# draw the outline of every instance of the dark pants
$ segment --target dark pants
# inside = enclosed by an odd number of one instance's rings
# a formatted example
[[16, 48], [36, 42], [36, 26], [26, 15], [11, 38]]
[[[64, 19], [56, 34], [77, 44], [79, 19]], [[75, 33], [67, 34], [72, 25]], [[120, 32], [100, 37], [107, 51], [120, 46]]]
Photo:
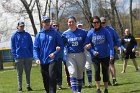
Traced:
[[56, 93], [56, 65], [57, 63], [58, 62], [54, 61], [48, 64], [41, 64], [41, 71], [43, 79], [44, 86], [47, 93]]
[[101, 80], [100, 73], [100, 63], [102, 67], [103, 81], [104, 82], [108, 82], [109, 78], [109, 72], [108, 74], [109, 66], [109, 57], [105, 58], [94, 58], [92, 59], [95, 71], [95, 81], [100, 81]]
[[57, 84], [59, 85], [62, 85], [62, 62], [63, 58], [58, 58], [57, 62], [58, 60], [57, 65], [57, 78], [56, 76], [57, 80]]
[[71, 85], [70, 80], [70, 76], [68, 70], [68, 69], [65, 62], [64, 63], [65, 74], [67, 79], [67, 83], [70, 87]]

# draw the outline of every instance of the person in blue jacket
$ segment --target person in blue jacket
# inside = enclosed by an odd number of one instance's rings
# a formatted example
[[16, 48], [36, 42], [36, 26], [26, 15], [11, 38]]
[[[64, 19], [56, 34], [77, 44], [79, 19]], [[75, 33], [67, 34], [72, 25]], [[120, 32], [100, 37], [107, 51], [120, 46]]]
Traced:
[[12, 35], [11, 40], [11, 51], [13, 56], [15, 60], [15, 65], [17, 70], [18, 86], [18, 91], [22, 91], [22, 79], [23, 69], [25, 70], [26, 78], [27, 89], [28, 91], [32, 91], [32, 89], [30, 85], [30, 74], [32, 65], [33, 51], [33, 44], [32, 39], [29, 33], [24, 30], [25, 25], [24, 22], [18, 22], [17, 29], [17, 31]]
[[[85, 49], [86, 61], [85, 67], [88, 80], [88, 86], [90, 89], [93, 85], [92, 84], [92, 62], [90, 53]], [[83, 28], [83, 23], [79, 21], [78, 23], [77, 21], [77, 27], [82, 29], [86, 31], [88, 34], [88, 31], [84, 29]], [[86, 86], [85, 85], [85, 72], [83, 72], [83, 82], [82, 87]]]
[[[49, 93], [56, 93], [56, 74], [57, 62], [59, 53], [63, 50], [63, 42], [61, 36], [56, 31], [52, 26], [51, 28], [50, 22], [50, 18], [44, 16], [42, 22], [42, 27], [43, 27], [41, 31], [36, 35], [33, 47], [33, 52], [34, 58], [37, 64], [40, 64], [42, 77], [43, 77], [43, 81], [45, 89], [46, 92]], [[57, 51], [56, 48], [58, 46], [60, 47], [60, 51]]]
[[[114, 59], [114, 54], [113, 41], [111, 36], [108, 30], [103, 27], [101, 27], [101, 22], [99, 17], [97, 16], [93, 16], [95, 17], [91, 18], [91, 22], [94, 28], [93, 28], [89, 31], [87, 35], [85, 48], [89, 49], [89, 50], [91, 54], [94, 67], [95, 71], [95, 77], [96, 89], [97, 87], [96, 93], [101, 93], [100, 86], [100, 79], [101, 81], [100, 72], [100, 63], [102, 67], [103, 80], [105, 89], [104, 92], [104, 93], [108, 93], [108, 88], [109, 72], [108, 74], [109, 66], [109, 61]], [[91, 47], [87, 46], [88, 45], [89, 45], [90, 43]]]
[[[111, 35], [113, 40], [114, 50], [116, 52], [117, 52], [117, 51], [120, 46], [120, 40], [119, 36], [115, 30], [110, 26], [107, 26], [106, 19], [105, 17], [102, 17], [100, 18], [102, 27], [106, 27], [105, 28], [109, 30], [107, 31], [109, 31]], [[118, 85], [116, 78], [116, 72], [115, 63], [114, 65], [116, 58], [114, 57], [114, 60], [109, 62], [109, 74], [110, 72], [113, 80], [112, 84], [113, 86]], [[111, 85], [110, 79], [109, 81], [109, 85]], [[114, 53], [114, 56], [115, 56], [116, 53]]]
[[[57, 66], [58, 70], [57, 68], [57, 83], [59, 91], [61, 88], [62, 90], [62, 67], [63, 55], [64, 55], [62, 50], [61, 52], [58, 56], [58, 58], [57, 62], [58, 60], [57, 64], [58, 62]], [[52, 25], [59, 34], [61, 37], [62, 35], [62, 33], [59, 29], [59, 23], [55, 21], [55, 22], [52, 23]]]
[[76, 23], [76, 18], [74, 16], [70, 16], [69, 18], [68, 16], [67, 22], [69, 29], [62, 34], [62, 39], [63, 37], [64, 44], [67, 50], [66, 61], [66, 65], [67, 65], [70, 76], [71, 87], [73, 92], [74, 93], [81, 93], [82, 86], [83, 74], [85, 64], [86, 60], [86, 58], [84, 52], [84, 45], [86, 37], [86, 32], [84, 30], [77, 28]]

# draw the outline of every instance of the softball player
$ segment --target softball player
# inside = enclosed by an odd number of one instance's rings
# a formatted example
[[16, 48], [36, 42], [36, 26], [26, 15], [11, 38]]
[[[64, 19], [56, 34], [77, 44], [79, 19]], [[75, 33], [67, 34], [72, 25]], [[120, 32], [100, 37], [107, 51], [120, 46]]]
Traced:
[[68, 51], [67, 52], [66, 65], [67, 65], [70, 76], [71, 87], [73, 92], [74, 93], [81, 93], [82, 84], [83, 74], [85, 64], [86, 60], [86, 59], [84, 51], [84, 44], [86, 37], [86, 32], [84, 30], [77, 28], [76, 23], [76, 18], [74, 16], [70, 16], [67, 21], [69, 28], [69, 29], [62, 34], [62, 37], [65, 45]]

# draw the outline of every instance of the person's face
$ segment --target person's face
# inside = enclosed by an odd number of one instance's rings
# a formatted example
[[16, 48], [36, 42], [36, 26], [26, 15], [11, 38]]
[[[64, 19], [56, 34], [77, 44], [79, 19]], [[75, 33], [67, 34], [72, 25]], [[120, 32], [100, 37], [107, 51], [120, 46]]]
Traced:
[[52, 25], [57, 31], [59, 28], [58, 24], [54, 24]]
[[93, 20], [92, 24], [94, 28], [98, 29], [100, 26], [100, 21], [97, 19], [93, 19]]
[[125, 35], [129, 35], [130, 33], [130, 32], [127, 28], [125, 31]]
[[17, 27], [19, 31], [20, 29], [21, 31], [24, 30], [24, 24], [23, 26], [19, 26]]
[[67, 20], [69, 21], [67, 22], [69, 27], [72, 28], [76, 26], [76, 23], [74, 19], [71, 18]]
[[105, 27], [106, 26], [106, 22], [101, 22], [102, 27]]
[[42, 23], [42, 27], [46, 29], [46, 30], [50, 29], [50, 22], [46, 22], [48, 23]]

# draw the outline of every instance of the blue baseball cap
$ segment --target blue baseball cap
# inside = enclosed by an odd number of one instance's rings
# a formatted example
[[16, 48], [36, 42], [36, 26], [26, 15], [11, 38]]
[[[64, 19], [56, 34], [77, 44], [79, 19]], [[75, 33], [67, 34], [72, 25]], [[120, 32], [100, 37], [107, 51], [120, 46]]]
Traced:
[[18, 22], [18, 24], [16, 25], [21, 26], [25, 26], [25, 23], [23, 22]]
[[42, 22], [45, 23], [46, 23], [50, 22], [50, 18], [46, 16], [43, 16], [42, 18]]
[[81, 22], [77, 22], [77, 26], [82, 25], [84, 24]]

